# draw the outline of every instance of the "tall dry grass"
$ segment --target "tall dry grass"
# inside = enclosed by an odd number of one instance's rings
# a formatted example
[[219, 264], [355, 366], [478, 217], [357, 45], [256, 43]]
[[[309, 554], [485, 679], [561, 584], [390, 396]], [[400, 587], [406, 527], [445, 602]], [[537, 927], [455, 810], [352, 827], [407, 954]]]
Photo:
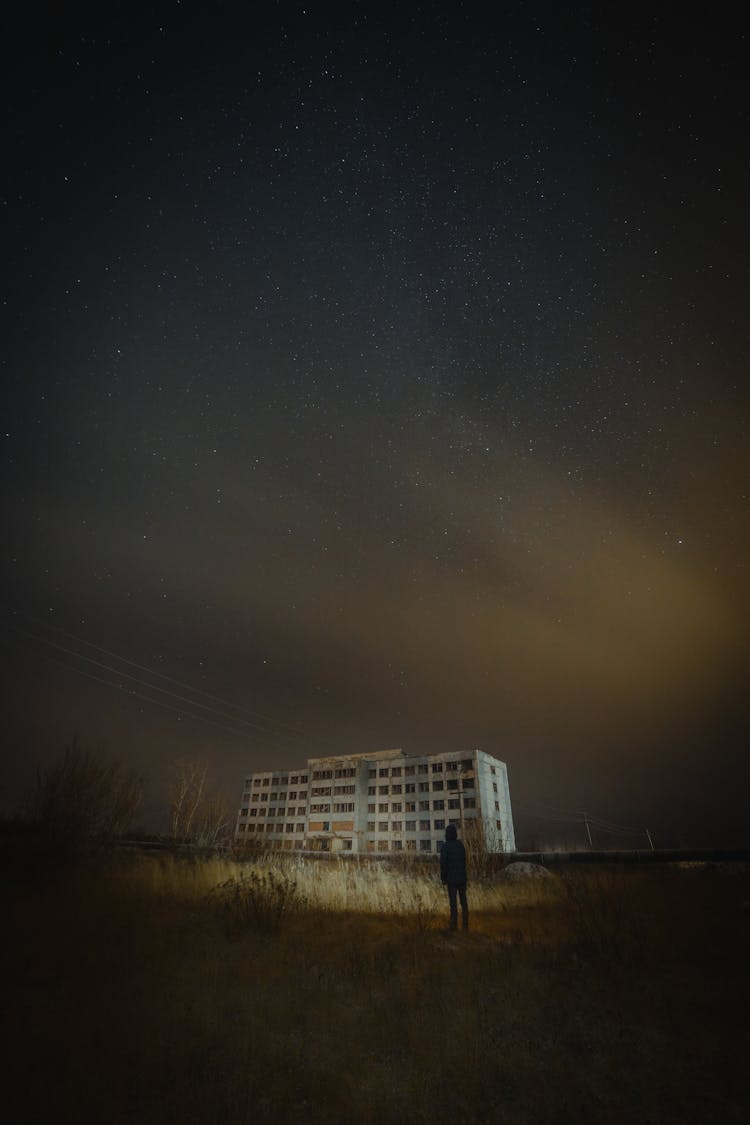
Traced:
[[[199, 1125], [280, 1122], [520, 1122], [738, 1122], [747, 1116], [744, 1053], [748, 877], [672, 871], [577, 873], [518, 883], [500, 879], [470, 887], [471, 933], [446, 936], [447, 905], [433, 869], [270, 858], [248, 865], [219, 860], [193, 862], [146, 854], [84, 864], [6, 895], [13, 922], [5, 1011], [9, 1029], [11, 1120]], [[294, 888], [275, 926], [256, 925], [252, 915], [228, 927], [220, 887], [241, 885], [243, 877], [273, 900], [274, 885]]]

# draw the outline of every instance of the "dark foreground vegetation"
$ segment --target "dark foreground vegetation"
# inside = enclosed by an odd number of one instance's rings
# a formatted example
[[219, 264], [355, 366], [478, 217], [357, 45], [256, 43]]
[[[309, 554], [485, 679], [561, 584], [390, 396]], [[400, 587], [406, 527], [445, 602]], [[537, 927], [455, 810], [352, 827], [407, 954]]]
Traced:
[[11, 943], [6, 968], [7, 1086], [2, 1099], [11, 1121], [204, 1125], [304, 1123], [469, 1122], [679, 1125], [748, 1121], [747, 1043], [750, 879], [745, 868], [667, 867], [644, 870], [577, 870], [517, 879], [501, 875], [471, 888], [472, 932], [445, 934], [445, 902], [433, 871], [259, 860], [250, 865], [121, 854], [19, 868], [19, 856], [4, 877]]

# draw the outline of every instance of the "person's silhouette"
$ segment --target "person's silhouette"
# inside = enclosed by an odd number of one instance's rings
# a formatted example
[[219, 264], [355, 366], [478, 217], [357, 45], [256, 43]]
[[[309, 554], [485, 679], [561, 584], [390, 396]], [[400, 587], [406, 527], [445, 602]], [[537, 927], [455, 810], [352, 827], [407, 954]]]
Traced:
[[457, 837], [457, 828], [451, 824], [445, 829], [445, 839], [440, 858], [442, 883], [447, 886], [450, 910], [450, 928], [455, 931], [458, 922], [457, 907], [457, 896], [461, 905], [463, 930], [468, 930], [469, 915], [466, 891], [467, 879], [465, 846]]

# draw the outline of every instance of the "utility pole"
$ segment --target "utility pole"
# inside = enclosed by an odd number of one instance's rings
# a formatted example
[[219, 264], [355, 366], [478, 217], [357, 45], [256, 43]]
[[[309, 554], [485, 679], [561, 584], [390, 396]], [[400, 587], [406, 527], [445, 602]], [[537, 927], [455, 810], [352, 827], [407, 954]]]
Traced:
[[593, 850], [593, 844], [592, 839], [587, 812], [583, 811], [581, 814], [584, 818], [589, 847], [590, 850]]

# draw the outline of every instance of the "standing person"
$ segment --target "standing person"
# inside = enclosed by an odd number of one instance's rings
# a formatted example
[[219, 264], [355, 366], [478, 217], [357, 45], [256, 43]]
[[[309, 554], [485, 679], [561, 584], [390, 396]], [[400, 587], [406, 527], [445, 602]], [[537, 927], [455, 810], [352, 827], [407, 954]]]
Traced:
[[469, 915], [466, 891], [467, 879], [465, 846], [458, 840], [456, 827], [451, 824], [445, 829], [445, 841], [440, 858], [442, 883], [447, 886], [450, 909], [450, 930], [457, 930], [457, 895], [461, 904], [463, 930], [468, 930]]

